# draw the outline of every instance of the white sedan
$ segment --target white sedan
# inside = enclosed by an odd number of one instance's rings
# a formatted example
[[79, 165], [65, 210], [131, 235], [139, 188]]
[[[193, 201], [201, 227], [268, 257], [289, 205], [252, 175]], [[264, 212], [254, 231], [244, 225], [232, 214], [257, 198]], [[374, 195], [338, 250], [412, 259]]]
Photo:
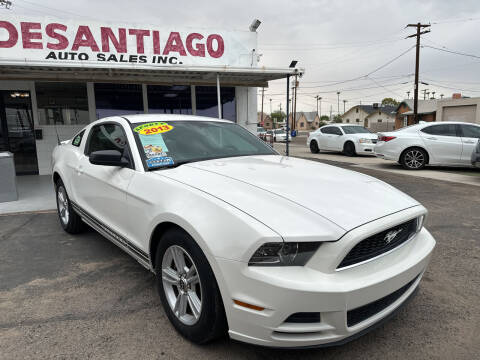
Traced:
[[427, 122], [407, 127], [391, 132], [378, 133], [379, 139], [375, 147], [375, 155], [386, 160], [391, 160], [399, 162], [405, 168], [411, 170], [418, 170], [423, 168], [427, 165], [460, 166], [472, 166], [471, 161], [472, 154], [480, 136], [480, 125], [470, 123], [454, 122]]
[[[135, 115], [102, 119], [88, 125], [72, 139], [56, 147], [53, 154], [53, 172], [60, 224], [69, 233], [80, 232], [85, 222], [110, 240], [155, 274], [160, 297], [167, 316], [179, 333], [196, 343], [204, 343], [228, 333], [231, 338], [254, 344], [277, 347], [302, 347], [344, 343], [371, 329], [388, 318], [412, 297], [427, 266], [436, 242], [423, 225], [427, 211], [421, 204], [387, 184], [369, 176], [316, 162], [281, 156], [250, 132], [229, 121], [182, 115]], [[312, 183], [321, 185], [310, 191]]]
[[321, 127], [315, 131], [310, 133], [307, 141], [307, 145], [310, 149], [312, 153], [317, 153], [321, 150], [336, 151], [342, 152], [348, 156], [354, 156], [357, 154], [368, 154], [373, 155], [373, 149], [377, 139], [377, 135], [372, 133], [364, 127], [359, 125], [334, 124]]

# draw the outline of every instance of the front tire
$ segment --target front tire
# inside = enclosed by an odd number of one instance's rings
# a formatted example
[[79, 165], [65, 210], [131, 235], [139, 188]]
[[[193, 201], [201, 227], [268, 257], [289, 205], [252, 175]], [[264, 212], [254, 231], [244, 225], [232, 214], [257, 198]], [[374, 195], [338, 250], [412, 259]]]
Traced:
[[207, 259], [200, 248], [190, 236], [180, 229], [170, 229], [162, 237], [156, 255], [156, 281], [161, 301], [167, 316], [177, 331], [183, 336], [193, 342], [200, 344], [205, 343], [225, 335], [227, 330], [227, 325], [224, 307], [215, 277]]
[[311, 140], [310, 145], [310, 149], [311, 153], [315, 153], [313, 154], [319, 153], [320, 150], [318, 144], [316, 140]]
[[348, 156], [352, 157], [356, 155], [355, 145], [351, 142], [349, 141], [344, 144], [344, 146], [343, 153]]
[[418, 170], [422, 169], [426, 166], [427, 162], [427, 155], [426, 151], [420, 148], [412, 148], [405, 150], [402, 154], [400, 158], [400, 163], [405, 169], [410, 170]]
[[61, 179], [56, 182], [55, 190], [56, 188], [56, 193], [57, 211], [62, 228], [68, 233], [73, 234], [81, 233], [84, 229], [84, 224], [80, 217], [73, 209], [65, 187]]

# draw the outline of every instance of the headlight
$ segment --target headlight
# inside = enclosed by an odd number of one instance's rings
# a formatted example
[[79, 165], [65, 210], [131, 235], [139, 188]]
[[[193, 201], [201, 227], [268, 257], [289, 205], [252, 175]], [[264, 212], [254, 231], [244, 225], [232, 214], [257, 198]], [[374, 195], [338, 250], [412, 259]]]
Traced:
[[257, 249], [249, 261], [248, 266], [304, 266], [321, 244], [320, 242], [302, 242], [298, 243], [294, 242], [273, 242], [269, 243], [265, 243]]
[[418, 217], [417, 218], [417, 227], [416, 231], [419, 232], [422, 228], [424, 225], [426, 215], [422, 215]]
[[372, 143], [372, 140], [370, 139], [365, 138], [361, 138], [360, 140], [359, 138], [359, 143]]

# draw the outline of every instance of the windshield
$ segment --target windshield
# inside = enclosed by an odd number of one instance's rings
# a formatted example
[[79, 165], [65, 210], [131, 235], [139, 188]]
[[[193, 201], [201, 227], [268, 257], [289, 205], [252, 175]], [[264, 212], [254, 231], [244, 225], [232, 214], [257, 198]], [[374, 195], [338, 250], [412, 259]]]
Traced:
[[173, 167], [186, 163], [204, 160], [231, 157], [253, 155], [273, 155], [277, 154], [271, 147], [242, 127], [233, 123], [229, 123], [210, 121], [163, 121], [161, 122], [136, 123], [131, 125], [140, 153], [147, 169], [151, 170], [168, 167]]
[[275, 132], [275, 134], [281, 134], [285, 133], [285, 130], [281, 129], [276, 129]]
[[257, 127], [257, 132], [265, 132], [265, 129], [262, 127]]
[[369, 130], [364, 127], [360, 126], [342, 126], [342, 128], [346, 135], [347, 134], [351, 134], [366, 133], [371, 133]]

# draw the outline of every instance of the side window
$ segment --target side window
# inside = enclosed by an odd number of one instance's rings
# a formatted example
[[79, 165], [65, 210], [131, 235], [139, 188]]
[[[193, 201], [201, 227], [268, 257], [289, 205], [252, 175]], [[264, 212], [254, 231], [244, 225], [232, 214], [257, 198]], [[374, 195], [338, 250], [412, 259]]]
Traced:
[[469, 125], [460, 125], [460, 126], [462, 130], [463, 137], [478, 138], [480, 139], [480, 128], [479, 126]]
[[457, 136], [455, 124], [441, 124], [437, 125], [433, 125], [426, 127], [420, 130], [424, 133], [432, 135], [445, 136]]
[[85, 154], [88, 155], [95, 151], [106, 150], [117, 150], [126, 155], [124, 151], [127, 146], [127, 140], [123, 129], [120, 125], [116, 124], [109, 123], [95, 126], [91, 129]]
[[322, 128], [321, 131], [322, 133], [327, 134], [332, 134], [331, 129], [333, 128], [331, 127], [324, 127], [326, 128]]
[[343, 133], [341, 129], [337, 127], [333, 127], [332, 130], [332, 134], [339, 135], [343, 135]]
[[74, 146], [79, 147], [82, 141], [83, 137], [85, 133], [85, 130], [82, 131], [74, 137], [71, 144]]

